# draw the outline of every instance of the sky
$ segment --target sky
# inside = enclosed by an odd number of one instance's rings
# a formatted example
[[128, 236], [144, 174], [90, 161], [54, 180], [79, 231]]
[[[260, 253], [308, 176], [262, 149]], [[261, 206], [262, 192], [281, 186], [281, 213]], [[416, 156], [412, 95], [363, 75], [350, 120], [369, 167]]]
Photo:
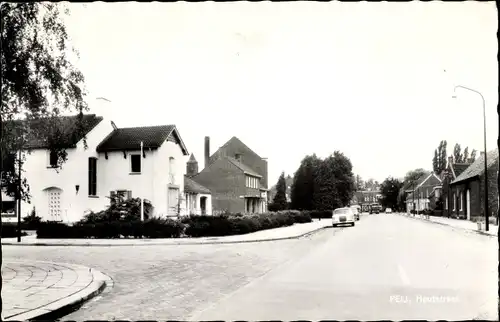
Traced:
[[69, 36], [81, 55], [77, 65], [85, 75], [89, 106], [94, 113], [100, 109], [95, 97], [105, 97], [111, 101], [114, 122], [121, 127], [175, 124], [190, 153], [194, 154], [203, 169], [204, 136], [211, 136], [211, 153], [235, 135], [268, 162], [270, 186], [276, 182], [281, 172], [293, 175], [304, 156], [314, 153], [324, 158], [338, 149], [351, 159], [354, 174], [382, 182], [387, 176], [402, 177], [407, 171], [417, 168], [432, 169], [432, 157], [441, 140], [447, 140], [449, 155], [456, 143], [483, 151], [483, 126], [482, 101], [479, 95], [465, 90], [456, 90], [457, 99], [452, 98], [454, 85], [463, 85], [481, 92], [486, 102], [488, 150], [495, 149], [498, 136], [498, 117], [496, 110], [498, 101], [497, 16], [495, 2], [334, 2], [264, 2], [138, 3], [70, 3], [71, 16], [66, 19]]

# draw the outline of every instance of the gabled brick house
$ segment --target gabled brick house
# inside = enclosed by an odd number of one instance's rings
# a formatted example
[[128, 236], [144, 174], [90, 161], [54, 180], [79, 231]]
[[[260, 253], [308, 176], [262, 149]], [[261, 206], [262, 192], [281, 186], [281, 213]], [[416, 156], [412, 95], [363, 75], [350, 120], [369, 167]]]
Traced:
[[441, 192], [443, 199], [443, 216], [448, 217], [454, 216], [453, 211], [453, 202], [452, 193], [450, 185], [452, 181], [453, 181], [465, 171], [471, 164], [467, 163], [454, 163], [453, 158], [451, 155], [448, 159], [447, 165], [444, 171], [441, 172], [442, 186]]
[[217, 150], [214, 154], [210, 156], [210, 141], [209, 137], [205, 137], [205, 166], [203, 170], [192, 177], [196, 181], [209, 189], [212, 194], [212, 203], [214, 212], [221, 212], [242, 213], [246, 212], [255, 213], [267, 212], [268, 172], [267, 159], [262, 158], [236, 137], [233, 137]]
[[439, 186], [442, 184], [442, 180], [433, 172], [431, 172], [427, 175], [423, 175], [416, 183], [414, 189], [411, 188], [406, 200], [407, 212], [413, 210], [422, 211], [431, 209], [431, 203], [429, 199], [435, 189], [434, 188]]
[[[452, 216], [470, 220], [475, 217], [480, 217], [484, 218], [484, 195], [485, 197], [484, 186], [485, 175], [484, 166], [484, 152], [482, 152], [479, 158], [466, 169], [450, 183], [452, 200], [451, 205], [451, 210]], [[490, 217], [496, 217], [497, 215], [499, 201], [497, 180], [498, 176], [498, 167], [499, 157], [498, 150], [488, 152], [487, 165], [488, 191], [488, 205]]]

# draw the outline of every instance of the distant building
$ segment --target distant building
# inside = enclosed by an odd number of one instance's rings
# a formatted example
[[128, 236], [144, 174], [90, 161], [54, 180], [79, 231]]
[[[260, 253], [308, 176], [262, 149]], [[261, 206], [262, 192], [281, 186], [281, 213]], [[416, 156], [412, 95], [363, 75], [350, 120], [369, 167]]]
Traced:
[[249, 213], [259, 213], [267, 211], [268, 171], [267, 159], [261, 157], [248, 147], [240, 140], [236, 137], [233, 137], [217, 150], [214, 154], [210, 156], [210, 141], [209, 137], [205, 137], [205, 168], [191, 178], [209, 189], [212, 194], [212, 203], [214, 212]]

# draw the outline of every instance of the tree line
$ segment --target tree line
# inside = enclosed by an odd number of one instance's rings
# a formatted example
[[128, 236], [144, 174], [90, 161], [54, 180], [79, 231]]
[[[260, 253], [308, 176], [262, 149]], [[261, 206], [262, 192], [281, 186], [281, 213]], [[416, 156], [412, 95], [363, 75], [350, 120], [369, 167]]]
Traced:
[[356, 187], [356, 181], [352, 169], [352, 164], [349, 158], [339, 151], [336, 151], [326, 158], [322, 159], [315, 155], [307, 155], [302, 161], [293, 178], [293, 182], [291, 188], [291, 203], [288, 204], [286, 198], [286, 191], [285, 174], [282, 173], [276, 186], [276, 194], [272, 203], [268, 206], [274, 210], [281, 210], [289, 208], [299, 210], [332, 210], [341, 207], [347, 206], [352, 198]]

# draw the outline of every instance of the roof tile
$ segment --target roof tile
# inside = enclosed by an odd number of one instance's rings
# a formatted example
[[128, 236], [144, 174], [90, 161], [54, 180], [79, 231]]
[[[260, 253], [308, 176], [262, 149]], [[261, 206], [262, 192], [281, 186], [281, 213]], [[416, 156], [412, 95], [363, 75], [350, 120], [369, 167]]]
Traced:
[[185, 175], [184, 180], [184, 191], [190, 193], [192, 193], [211, 194], [210, 190], [197, 182], [192, 178], [189, 177]]
[[159, 126], [138, 127], [120, 128], [115, 130], [97, 146], [97, 151], [100, 152], [122, 150], [135, 150], [140, 149], [140, 143], [143, 142], [144, 148], [159, 148], [176, 127], [173, 125], [163, 125]]

